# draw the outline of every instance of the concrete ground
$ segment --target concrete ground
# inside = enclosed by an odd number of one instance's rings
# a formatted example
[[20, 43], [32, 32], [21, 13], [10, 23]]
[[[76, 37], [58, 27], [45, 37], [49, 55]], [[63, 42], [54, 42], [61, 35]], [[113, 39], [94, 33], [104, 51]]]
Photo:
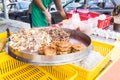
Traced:
[[9, 28], [11, 32], [15, 32], [21, 29], [22, 28], [30, 28], [30, 24], [28, 23], [23, 22], [9, 19], [10, 20], [3, 19], [5, 18], [0, 18], [0, 32], [2, 32], [6, 31], [7, 28]]

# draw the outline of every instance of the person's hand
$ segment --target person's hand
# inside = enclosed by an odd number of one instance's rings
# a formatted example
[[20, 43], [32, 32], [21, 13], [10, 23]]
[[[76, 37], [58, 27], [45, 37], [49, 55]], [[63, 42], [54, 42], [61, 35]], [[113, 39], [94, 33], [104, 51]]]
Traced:
[[86, 9], [87, 9], [87, 4], [84, 4], [83, 8]]
[[31, 12], [29, 9], [27, 12], [27, 15], [32, 13]]
[[46, 9], [44, 12], [47, 20], [49, 24], [50, 22], [51, 24], [51, 15]]

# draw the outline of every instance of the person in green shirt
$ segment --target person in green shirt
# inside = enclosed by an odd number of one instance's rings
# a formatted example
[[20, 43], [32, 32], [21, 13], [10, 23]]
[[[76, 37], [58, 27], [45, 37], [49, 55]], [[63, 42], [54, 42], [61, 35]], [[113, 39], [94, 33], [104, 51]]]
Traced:
[[32, 2], [32, 14], [31, 12], [32, 20], [32, 27], [44, 27], [48, 26], [48, 23], [51, 23], [51, 15], [48, 11], [48, 9], [49, 5], [53, 2], [51, 1], [54, 1], [55, 4], [57, 9], [61, 16], [65, 19], [66, 17], [66, 15], [62, 7], [62, 3], [61, 0], [34, 0]]

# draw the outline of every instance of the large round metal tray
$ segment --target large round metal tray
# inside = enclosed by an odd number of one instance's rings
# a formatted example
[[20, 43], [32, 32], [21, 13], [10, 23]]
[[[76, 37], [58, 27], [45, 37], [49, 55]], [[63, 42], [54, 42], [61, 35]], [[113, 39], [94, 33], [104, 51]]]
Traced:
[[70, 37], [72, 41], [77, 42], [83, 43], [85, 46], [85, 48], [83, 50], [73, 53], [63, 55], [59, 55], [49, 56], [44, 55], [30, 54], [25, 52], [14, 50], [12, 47], [8, 46], [8, 54], [14, 58], [21, 61], [31, 64], [36, 65], [44, 66], [59, 65], [71, 63], [78, 61], [81, 61], [82, 60], [89, 55], [89, 51], [91, 47], [91, 41], [90, 37], [83, 33], [79, 31], [69, 29], [63, 28], [65, 31], [71, 34]]

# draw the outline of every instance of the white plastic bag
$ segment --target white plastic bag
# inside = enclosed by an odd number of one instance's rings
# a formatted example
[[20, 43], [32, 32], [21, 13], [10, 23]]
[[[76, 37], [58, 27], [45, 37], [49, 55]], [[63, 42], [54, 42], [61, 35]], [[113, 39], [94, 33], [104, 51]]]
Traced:
[[79, 62], [75, 63], [77, 65], [89, 70], [94, 68], [97, 64], [100, 64], [98, 63], [104, 59], [104, 57], [99, 53], [94, 51], [90, 51], [90, 53], [87, 58]]
[[93, 24], [88, 21], [81, 21], [79, 25], [79, 30], [84, 33], [88, 35], [89, 37], [91, 34], [91, 30], [93, 25], [91, 25]]
[[71, 29], [75, 29], [73, 30], [77, 29], [80, 23], [80, 17], [78, 13], [73, 13], [72, 17], [69, 19], [68, 20], [65, 24], [64, 22], [62, 27]]

